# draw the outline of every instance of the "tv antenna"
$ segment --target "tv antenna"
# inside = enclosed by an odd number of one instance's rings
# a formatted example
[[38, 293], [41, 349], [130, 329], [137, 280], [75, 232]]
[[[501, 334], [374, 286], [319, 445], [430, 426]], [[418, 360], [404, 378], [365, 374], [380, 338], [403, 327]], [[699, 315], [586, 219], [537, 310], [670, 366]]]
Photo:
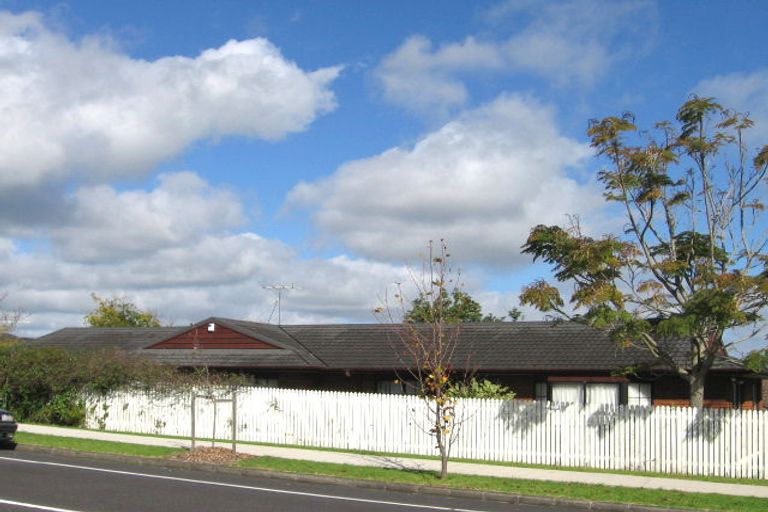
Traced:
[[276, 283], [274, 284], [266, 285], [262, 285], [263, 290], [264, 289], [273, 291], [277, 293], [277, 299], [272, 311], [269, 316], [268, 323], [270, 322], [275, 311], [277, 308], [278, 317], [278, 321], [277, 325], [281, 325], [281, 310], [282, 296], [284, 292], [297, 289], [293, 283], [288, 284], [286, 283]]

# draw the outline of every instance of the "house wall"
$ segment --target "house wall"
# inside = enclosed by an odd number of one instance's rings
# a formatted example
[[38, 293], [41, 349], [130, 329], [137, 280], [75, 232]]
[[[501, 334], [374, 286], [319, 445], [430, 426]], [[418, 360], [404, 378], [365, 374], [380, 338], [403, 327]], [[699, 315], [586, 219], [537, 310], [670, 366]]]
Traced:
[[209, 331], [207, 325], [194, 328], [149, 347], [146, 349], [191, 349], [195, 348], [206, 349], [274, 349], [279, 347], [249, 337], [220, 325], [216, 324], [213, 331]]
[[[739, 378], [734, 378], [730, 375], [710, 374], [706, 380], [704, 406], [710, 408], [731, 408], [735, 406], [747, 409], [764, 408], [766, 403], [761, 395], [761, 389], [754, 380]], [[660, 406], [679, 406], [683, 407], [690, 406], [689, 391], [689, 386], [687, 382], [677, 376], [664, 376], [653, 380], [653, 404]]]
[[[377, 393], [378, 383], [405, 377], [392, 371], [368, 372], [364, 371], [272, 370], [263, 371], [254, 369], [247, 372], [253, 376], [277, 380], [277, 386], [282, 389]], [[730, 375], [712, 375], [707, 380], [705, 391], [705, 407], [714, 408], [732, 408], [736, 398], [738, 407], [748, 409], [765, 407], [765, 402], [762, 396], [764, 389], [768, 394], [768, 385], [763, 386], [760, 381], [746, 380], [741, 384], [737, 395], [734, 395], [734, 383]], [[564, 374], [549, 374], [542, 372], [515, 375], [491, 372], [477, 374], [477, 378], [485, 378], [508, 387], [516, 393], [516, 400], [535, 400], [535, 386], [537, 382], [630, 382], [632, 379], [595, 372], [586, 375]], [[644, 382], [650, 382], [652, 387], [653, 405], [686, 407], [690, 405], [688, 385], [683, 379], [673, 376], [660, 376]]]

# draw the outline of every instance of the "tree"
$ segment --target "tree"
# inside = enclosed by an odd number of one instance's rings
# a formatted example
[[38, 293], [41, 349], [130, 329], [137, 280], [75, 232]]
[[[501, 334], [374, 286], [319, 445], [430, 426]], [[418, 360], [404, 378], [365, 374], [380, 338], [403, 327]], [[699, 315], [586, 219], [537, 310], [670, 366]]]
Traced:
[[[442, 239], [437, 247], [429, 243], [429, 258], [425, 263], [421, 276], [412, 275], [411, 280], [417, 292], [418, 299], [412, 302], [408, 301], [400, 284], [392, 304], [387, 300], [384, 306], [376, 308], [375, 312], [384, 315], [384, 320], [392, 327], [396, 340], [393, 344], [393, 349], [409, 373], [417, 392], [427, 406], [428, 427], [424, 429], [435, 439], [441, 460], [440, 479], [447, 476], [451, 448], [458, 437], [459, 423], [456, 418], [456, 405], [459, 398], [451, 391], [457, 387], [466, 389], [471, 379], [468, 362], [464, 362], [462, 371], [455, 369], [459, 334], [461, 325], [457, 312], [464, 310], [455, 308], [456, 300], [463, 305], [467, 296], [463, 293], [449, 264], [449, 255], [446, 244]], [[418, 305], [420, 321], [399, 321], [408, 316], [406, 309], [408, 304]]]
[[438, 308], [443, 316], [445, 321], [450, 323], [473, 322], [483, 321], [482, 308], [469, 294], [455, 287], [452, 291], [442, 290], [438, 298], [422, 295], [413, 300], [411, 308], [404, 317], [405, 321], [411, 323], [429, 323], [433, 321]]
[[[0, 309], [0, 343], [12, 341], [16, 339], [12, 334], [24, 316], [23, 312], [18, 309], [10, 311], [4, 309]], [[7, 296], [5, 293], [0, 293], [0, 305], [4, 302]]]
[[[569, 228], [539, 225], [532, 229], [522, 251], [553, 265], [556, 281], [572, 284], [571, 307], [567, 307], [557, 288], [541, 279], [522, 290], [521, 302], [555, 315], [580, 321], [609, 331], [618, 344], [644, 348], [690, 384], [691, 405], [702, 408], [705, 379], [713, 364], [737, 343], [758, 336], [768, 299], [768, 237], [763, 213], [768, 169], [768, 145], [761, 147], [750, 160], [745, 135], [754, 124], [746, 115], [728, 110], [711, 98], [693, 97], [678, 109], [676, 123], [662, 122], [649, 132], [638, 132], [632, 114], [590, 121], [588, 134], [598, 156], [605, 160], [608, 166], [598, 174], [607, 201], [619, 204], [626, 224], [623, 234], [592, 238], [582, 233], [577, 218]], [[687, 361], [679, 361], [665, 340], [680, 339], [689, 341]], [[738, 339], [730, 337], [736, 328], [747, 333]]]
[[483, 315], [481, 305], [468, 293], [456, 287], [453, 291], [444, 290], [439, 301], [431, 297], [420, 295], [411, 302], [411, 309], [404, 314], [404, 321], [411, 323], [429, 323], [434, 317], [434, 310], [438, 303], [445, 316], [446, 321], [453, 323], [480, 322], [504, 322], [508, 317], [510, 321], [517, 321], [522, 317], [522, 313], [516, 308], [509, 311], [507, 315], [499, 317], [491, 313]]
[[125, 297], [100, 298], [95, 293], [91, 295], [97, 306], [84, 319], [86, 324], [95, 327], [161, 327], [161, 322], [155, 313], [148, 311], [143, 311]]
[[504, 321], [515, 322], [520, 321], [523, 317], [523, 313], [519, 309], [515, 307], [508, 311], [507, 315], [502, 316], [498, 317], [491, 313], [487, 314], [482, 318], [481, 322], [506, 322]]

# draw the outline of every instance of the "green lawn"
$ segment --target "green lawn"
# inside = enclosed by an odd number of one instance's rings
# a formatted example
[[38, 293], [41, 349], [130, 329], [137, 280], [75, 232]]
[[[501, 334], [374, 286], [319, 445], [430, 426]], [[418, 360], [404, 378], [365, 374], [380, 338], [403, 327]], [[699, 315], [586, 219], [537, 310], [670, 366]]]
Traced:
[[435, 472], [377, 468], [284, 459], [262, 456], [241, 461], [240, 466], [278, 471], [359, 479], [478, 490], [617, 503], [626, 503], [682, 509], [755, 512], [768, 510], [768, 499], [738, 497], [713, 494], [699, 494], [647, 489], [639, 489], [570, 483], [561, 483], [461, 475], [451, 475], [445, 480], [440, 480]]
[[44, 435], [22, 432], [17, 432], [16, 437], [16, 442], [22, 444], [61, 448], [94, 453], [103, 453], [157, 458], [170, 456], [184, 451], [176, 448], [161, 447], [106, 441]]

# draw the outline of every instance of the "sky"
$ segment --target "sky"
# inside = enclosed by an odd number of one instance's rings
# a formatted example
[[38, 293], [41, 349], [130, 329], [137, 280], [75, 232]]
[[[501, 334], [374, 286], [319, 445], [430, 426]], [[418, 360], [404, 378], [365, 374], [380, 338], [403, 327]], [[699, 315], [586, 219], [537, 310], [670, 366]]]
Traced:
[[[396, 282], [406, 282], [426, 255], [428, 241], [445, 239], [466, 290], [482, 303], [485, 312], [501, 315], [517, 305], [521, 287], [550, 272], [519, 251], [530, 229], [537, 224], [563, 224], [575, 214], [589, 233], [611, 232], [622, 226], [615, 212], [605, 206], [595, 174], [599, 167], [586, 139], [587, 120], [632, 111], [643, 124], [673, 118], [676, 108], [693, 94], [714, 95], [726, 106], [751, 113], [757, 124], [755, 136], [768, 141], [768, 3], [756, 0], [600, 1], [336, 1], [272, 2], [221, 0], [87, 1], [0, 0], [0, 243], [0, 284], [4, 309], [21, 309], [26, 315], [16, 334], [34, 337], [66, 326], [79, 326], [94, 305], [91, 295], [123, 297], [158, 314], [165, 324], [182, 325], [212, 316], [277, 322], [275, 284], [292, 285], [281, 297], [282, 323], [372, 322], [372, 312]], [[536, 312], [523, 308], [526, 320], [541, 318]]]

